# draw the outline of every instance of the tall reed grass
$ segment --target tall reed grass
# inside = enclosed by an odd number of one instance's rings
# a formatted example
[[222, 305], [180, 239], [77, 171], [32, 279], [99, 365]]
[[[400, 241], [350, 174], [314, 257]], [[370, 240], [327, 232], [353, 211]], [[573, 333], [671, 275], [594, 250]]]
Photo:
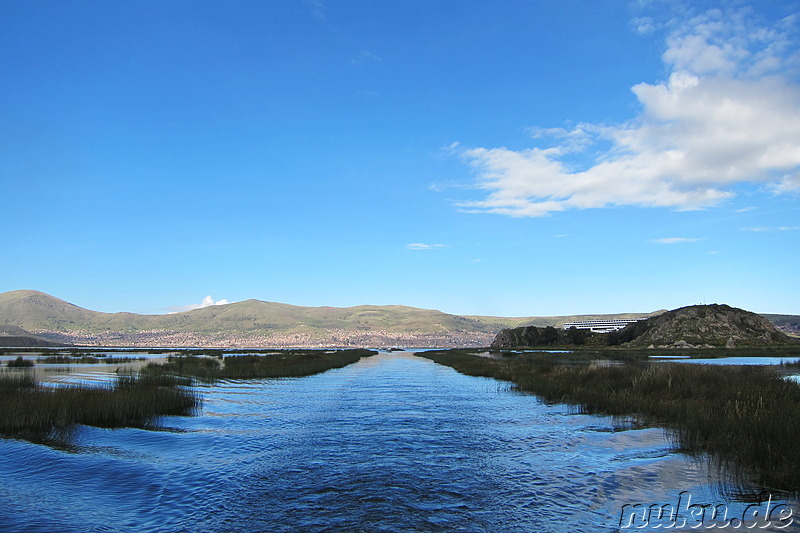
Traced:
[[120, 375], [114, 383], [106, 386], [75, 385], [59, 387], [44, 386], [36, 382], [29, 376], [19, 376], [4, 374], [0, 376], [0, 434], [20, 436], [44, 435], [79, 424], [103, 427], [146, 427], [162, 415], [191, 415], [200, 405], [200, 397], [190, 389], [180, 386], [181, 380], [170, 376]]
[[462, 352], [428, 352], [418, 354], [467, 374], [492, 377], [513, 382], [520, 391], [532, 392], [548, 402], [574, 404], [583, 413], [632, 416], [647, 424], [658, 425], [669, 429], [675, 448], [690, 454], [706, 454], [735, 483], [755, 482], [761, 486], [794, 492], [800, 491], [800, 385], [782, 378], [776, 369], [769, 367], [684, 364], [672, 362], [642, 362], [607, 364], [556, 362], [545, 354], [496, 360], [478, 357]]

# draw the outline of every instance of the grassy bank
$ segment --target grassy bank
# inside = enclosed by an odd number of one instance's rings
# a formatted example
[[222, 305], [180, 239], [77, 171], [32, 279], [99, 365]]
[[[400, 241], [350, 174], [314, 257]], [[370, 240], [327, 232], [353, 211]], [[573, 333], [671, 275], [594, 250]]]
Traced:
[[67, 429], [78, 424], [106, 427], [145, 427], [153, 422], [157, 417], [167, 415], [189, 415], [200, 406], [199, 396], [190, 390], [179, 386], [181, 380], [171, 376], [120, 375], [113, 384], [101, 387], [76, 385], [61, 387], [45, 387], [26, 375], [1, 374], [0, 379], [0, 434], [8, 436], [45, 436], [54, 431]]
[[229, 355], [219, 355], [215, 357], [187, 355], [183, 356], [170, 356], [165, 363], [150, 363], [142, 370], [146, 374], [152, 375], [173, 374], [184, 376], [189, 376], [208, 381], [219, 379], [236, 379], [301, 377], [320, 373], [330, 369], [343, 367], [356, 362], [363, 357], [374, 355], [378, 352], [362, 349], [349, 349], [332, 351], [312, 350], [283, 350], [267, 354]]
[[690, 454], [707, 454], [733, 482], [744, 483], [752, 481], [764, 487], [795, 492], [800, 490], [800, 459], [796, 451], [800, 438], [800, 385], [781, 379], [776, 368], [753, 366], [723, 366], [637, 361], [600, 364], [576, 360], [559, 353], [559, 362], [550, 354], [525, 354], [493, 359], [471, 355], [465, 351], [438, 351], [418, 354], [470, 375], [492, 377], [513, 382], [519, 390], [537, 394], [547, 402], [575, 404], [584, 413], [633, 416], [645, 423], [669, 428], [677, 449]]

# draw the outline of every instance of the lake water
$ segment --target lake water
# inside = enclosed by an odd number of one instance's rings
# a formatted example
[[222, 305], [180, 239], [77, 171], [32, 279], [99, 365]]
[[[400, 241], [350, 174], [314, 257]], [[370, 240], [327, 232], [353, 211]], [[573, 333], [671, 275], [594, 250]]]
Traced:
[[[632, 429], [609, 418], [575, 414], [567, 406], [542, 404], [536, 397], [510, 391], [508, 384], [491, 379], [465, 376], [406, 351], [369, 357], [347, 367], [304, 378], [223, 382], [199, 387], [205, 401], [203, 412], [196, 417], [166, 417], [160, 430], [79, 428], [57, 447], [0, 438], [0, 532], [109, 532], [113, 531], [222, 532], [388, 531], [544, 532], [619, 531], [623, 506], [674, 503], [689, 495], [695, 503], [724, 504], [740, 516], [747, 503], [736, 503], [720, 493], [716, 478], [702, 463], [671, 451], [662, 429]], [[797, 518], [789, 528], [758, 530], [796, 531]], [[81, 374], [70, 379], [88, 379]]]
[[800, 358], [796, 357], [750, 357], [746, 356], [711, 358], [692, 358], [688, 355], [680, 355], [668, 356], [661, 355], [657, 356], [651, 356], [651, 360], [661, 360], [665, 362], [673, 362], [714, 365], [778, 365], [799, 362]]

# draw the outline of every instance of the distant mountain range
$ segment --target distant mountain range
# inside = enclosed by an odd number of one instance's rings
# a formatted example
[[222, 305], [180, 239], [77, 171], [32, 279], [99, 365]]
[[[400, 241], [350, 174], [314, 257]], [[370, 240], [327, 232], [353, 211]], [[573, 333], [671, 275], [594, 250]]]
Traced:
[[0, 294], [0, 327], [0, 344], [8, 345], [11, 337], [21, 338], [19, 329], [12, 329], [14, 335], [3, 331], [19, 327], [39, 343], [44, 340], [58, 343], [97, 346], [256, 348], [287, 347], [350, 347], [354, 346], [457, 347], [488, 346], [501, 329], [528, 325], [547, 326], [577, 320], [608, 318], [636, 318], [657, 315], [663, 312], [514, 318], [481, 316], [458, 316], [437, 311], [403, 306], [305, 307], [255, 300], [212, 306], [185, 312], [161, 315], [142, 315], [131, 313], [105, 313], [88, 310], [38, 291], [20, 290]]

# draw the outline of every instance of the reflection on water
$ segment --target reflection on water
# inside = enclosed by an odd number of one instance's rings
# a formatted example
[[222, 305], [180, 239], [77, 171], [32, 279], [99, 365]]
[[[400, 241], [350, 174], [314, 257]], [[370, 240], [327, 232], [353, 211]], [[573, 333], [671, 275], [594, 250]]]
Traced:
[[672, 452], [663, 432], [655, 428], [624, 430], [610, 418], [575, 414], [566, 406], [545, 406], [534, 397], [510, 391], [507, 384], [490, 379], [464, 376], [406, 351], [363, 359], [354, 365], [307, 378], [224, 382], [199, 387], [206, 401], [202, 415], [190, 418], [166, 417], [163, 430], [77, 428], [64, 449], [11, 440], [0, 440], [0, 522], [2, 531], [232, 531], [521, 531], [540, 532], [617, 531], [624, 504], [669, 502], [688, 490], [697, 501], [720, 502], [714, 474], [701, 463]]
[[[56, 385], [77, 384], [94, 384], [113, 381], [118, 373], [129, 372], [135, 372], [150, 362], [163, 363], [167, 357], [163, 354], [154, 354], [143, 352], [132, 352], [131, 350], [118, 348], [112, 351], [93, 350], [85, 354], [96, 361], [92, 363], [83, 362], [79, 357], [69, 357], [70, 351], [47, 350], [40, 352], [29, 350], [16, 352], [12, 351], [4, 352], [0, 357], [0, 374], [21, 373], [32, 375], [39, 383]], [[25, 368], [8, 368], [7, 363], [18, 357], [34, 362], [34, 366]], [[58, 356], [69, 359], [68, 363], [58, 362]], [[120, 358], [128, 358], [135, 360], [122, 362]]]

